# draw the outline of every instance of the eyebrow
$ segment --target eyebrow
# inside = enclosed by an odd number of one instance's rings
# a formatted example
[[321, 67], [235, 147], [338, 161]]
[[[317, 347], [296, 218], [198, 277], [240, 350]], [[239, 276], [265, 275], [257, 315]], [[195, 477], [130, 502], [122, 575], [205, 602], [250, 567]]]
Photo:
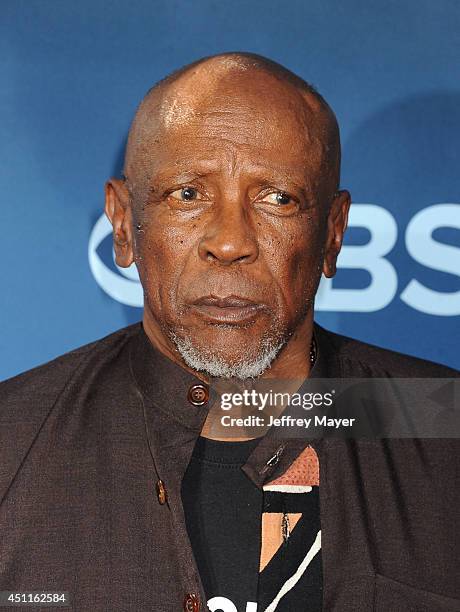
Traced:
[[[207, 177], [208, 176], [219, 173], [221, 169], [221, 164], [216, 164], [215, 160], [203, 160], [199, 162], [193, 162], [193, 169], [189, 162], [180, 163], [176, 169], [160, 171], [155, 174], [154, 183], [150, 189], [155, 189], [157, 184], [173, 180], [181, 183]], [[293, 173], [292, 168], [280, 166], [281, 167], [270, 166], [253, 163], [244, 167], [244, 173], [251, 175], [256, 179], [268, 182], [272, 181], [277, 182], [281, 180], [293, 182], [300, 188], [308, 182], [308, 173], [302, 172], [297, 175]]]
[[180, 182], [185, 182], [189, 180], [194, 180], [198, 178], [202, 178], [206, 176], [212, 172], [198, 171], [190, 169], [184, 170], [177, 169], [176, 171], [168, 171], [160, 172], [155, 175], [155, 182], [162, 182], [174, 180]]

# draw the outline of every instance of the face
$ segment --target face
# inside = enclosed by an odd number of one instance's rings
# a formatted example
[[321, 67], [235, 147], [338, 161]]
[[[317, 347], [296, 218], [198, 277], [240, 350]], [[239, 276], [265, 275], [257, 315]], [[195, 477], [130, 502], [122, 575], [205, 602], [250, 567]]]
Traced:
[[[240, 76], [219, 84], [217, 91], [203, 100], [188, 103], [183, 93], [174, 100], [174, 90], [167, 100], [170, 122], [163, 119], [156, 136], [148, 145], [147, 192], [141, 203], [133, 192], [130, 197], [132, 234], [128, 230], [125, 253], [129, 260], [131, 251], [138, 268], [145, 295], [145, 314], [151, 325], [178, 351], [189, 366], [206, 371], [213, 376], [257, 376], [270, 364], [305, 318], [313, 303], [328, 247], [328, 211], [333, 199], [330, 182], [324, 178], [325, 150], [312, 112], [302, 101], [300, 93], [266, 77]], [[121, 254], [119, 264], [127, 265]]]

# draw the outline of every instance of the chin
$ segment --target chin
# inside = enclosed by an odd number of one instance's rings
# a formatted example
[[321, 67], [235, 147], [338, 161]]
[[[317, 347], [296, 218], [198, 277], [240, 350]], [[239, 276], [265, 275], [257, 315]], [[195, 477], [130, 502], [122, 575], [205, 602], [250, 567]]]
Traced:
[[203, 340], [198, 334], [170, 333], [169, 336], [185, 363], [194, 370], [207, 373], [210, 377], [219, 378], [236, 378], [240, 379], [257, 378], [267, 370], [275, 359], [285, 343], [284, 337], [273, 329], [268, 333], [257, 335], [245, 329], [218, 325], [217, 334], [207, 332]]

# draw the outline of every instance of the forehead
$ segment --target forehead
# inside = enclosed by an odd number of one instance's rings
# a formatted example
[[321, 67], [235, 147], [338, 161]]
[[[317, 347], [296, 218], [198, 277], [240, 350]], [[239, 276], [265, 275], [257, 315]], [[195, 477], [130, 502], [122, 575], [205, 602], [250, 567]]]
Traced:
[[232, 69], [227, 68], [224, 72], [201, 69], [181, 77], [178, 82], [169, 85], [149, 110], [145, 120], [153, 126], [142, 146], [144, 160], [149, 159], [148, 178], [154, 179], [155, 175], [180, 170], [244, 172], [263, 171], [267, 173], [288, 175], [301, 181], [305, 174], [318, 174], [326, 157], [327, 140], [324, 136], [324, 117], [316, 100], [292, 85], [272, 75], [238, 68]]

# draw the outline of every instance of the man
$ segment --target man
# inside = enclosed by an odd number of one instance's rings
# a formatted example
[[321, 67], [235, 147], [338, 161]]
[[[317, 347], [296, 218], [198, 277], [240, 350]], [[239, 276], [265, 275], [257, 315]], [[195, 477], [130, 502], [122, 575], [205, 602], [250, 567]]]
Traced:
[[250, 440], [241, 428], [236, 439], [215, 434], [210, 408], [216, 397], [212, 382], [329, 378], [449, 378], [457, 375], [449, 368], [372, 346], [329, 332], [313, 322], [314, 298], [322, 272], [332, 278], [347, 222], [351, 196], [339, 188], [340, 148], [337, 122], [328, 104], [307, 83], [275, 63], [253, 54], [228, 53], [195, 62], [155, 85], [142, 101], [129, 132], [123, 179], [110, 179], [106, 186], [106, 212], [112, 224], [117, 264], [126, 267], [136, 264], [145, 293], [143, 321], [1, 384], [0, 590], [12, 592], [65, 592], [74, 610], [190, 612], [205, 610], [232, 612], [327, 610], [460, 610], [457, 552], [458, 488], [454, 479], [459, 447], [455, 440], [404, 440], [278, 439], [270, 433]]

